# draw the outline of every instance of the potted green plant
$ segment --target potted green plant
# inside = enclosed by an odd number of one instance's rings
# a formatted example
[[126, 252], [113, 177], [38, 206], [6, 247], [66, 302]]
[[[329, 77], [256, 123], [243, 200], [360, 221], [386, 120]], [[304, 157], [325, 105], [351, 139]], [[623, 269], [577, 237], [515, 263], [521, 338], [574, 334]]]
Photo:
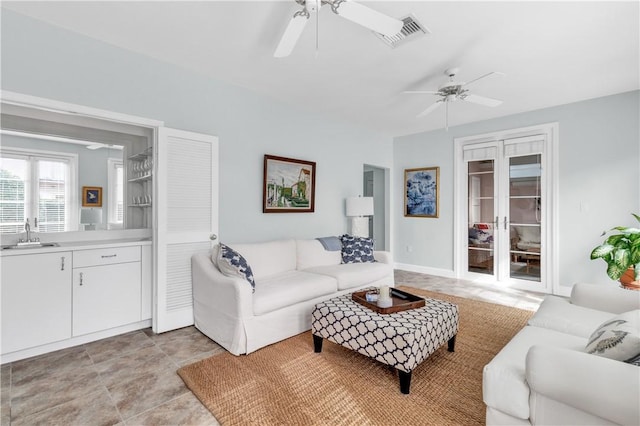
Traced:
[[[640, 290], [640, 228], [632, 227], [616, 226], [609, 231], [619, 231], [608, 236], [603, 243], [593, 249], [590, 256], [592, 260], [600, 258], [604, 260], [607, 264], [607, 273], [610, 278], [614, 280], [620, 280], [622, 287]], [[640, 216], [632, 213], [632, 214], [640, 224]], [[602, 235], [607, 235], [606, 230]]]

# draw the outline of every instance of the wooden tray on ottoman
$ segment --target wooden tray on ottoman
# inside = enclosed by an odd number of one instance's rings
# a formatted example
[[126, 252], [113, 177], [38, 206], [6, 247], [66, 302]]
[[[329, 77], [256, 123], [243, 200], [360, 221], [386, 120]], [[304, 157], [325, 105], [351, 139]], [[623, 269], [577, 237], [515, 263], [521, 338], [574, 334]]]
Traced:
[[425, 306], [425, 299], [421, 297], [393, 288], [391, 288], [391, 296], [393, 304], [392, 306], [384, 308], [377, 306], [376, 302], [367, 302], [365, 294], [372, 290], [362, 291], [352, 293], [352, 300], [367, 307], [368, 308], [380, 314], [388, 314], [417, 308]]

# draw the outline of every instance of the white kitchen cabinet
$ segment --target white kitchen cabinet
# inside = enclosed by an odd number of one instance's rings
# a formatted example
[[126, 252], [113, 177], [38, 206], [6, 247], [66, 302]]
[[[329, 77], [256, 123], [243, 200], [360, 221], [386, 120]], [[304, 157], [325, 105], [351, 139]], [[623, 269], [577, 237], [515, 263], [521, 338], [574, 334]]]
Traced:
[[148, 327], [151, 325], [152, 298], [152, 252], [151, 241], [136, 241], [124, 240], [120, 242], [85, 242], [71, 243], [63, 247], [52, 247], [1, 251], [1, 342], [2, 364]]
[[142, 292], [141, 261], [141, 246], [84, 250], [74, 251], [73, 288], [73, 336], [78, 336], [141, 321], [141, 296]]
[[2, 256], [1, 261], [1, 330], [2, 354], [59, 341], [70, 338], [72, 331], [72, 295], [71, 290], [72, 254], [71, 251], [13, 256]]

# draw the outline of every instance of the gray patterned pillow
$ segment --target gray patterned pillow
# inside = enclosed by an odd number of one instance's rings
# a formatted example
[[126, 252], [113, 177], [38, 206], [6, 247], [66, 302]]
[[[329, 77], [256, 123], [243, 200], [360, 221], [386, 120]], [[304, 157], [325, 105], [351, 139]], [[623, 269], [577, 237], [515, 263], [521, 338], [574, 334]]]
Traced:
[[373, 240], [370, 238], [366, 238], [348, 235], [347, 233], [339, 237], [342, 243], [342, 264], [355, 263], [375, 262], [373, 251]]
[[640, 309], [621, 314], [607, 321], [598, 327], [590, 337], [585, 349], [589, 353], [629, 363], [640, 366]]
[[255, 283], [252, 270], [245, 258], [240, 254], [231, 248], [223, 244], [219, 244], [219, 249], [217, 259], [217, 266], [223, 274], [232, 277], [238, 277], [247, 280], [251, 286], [253, 291], [255, 292]]

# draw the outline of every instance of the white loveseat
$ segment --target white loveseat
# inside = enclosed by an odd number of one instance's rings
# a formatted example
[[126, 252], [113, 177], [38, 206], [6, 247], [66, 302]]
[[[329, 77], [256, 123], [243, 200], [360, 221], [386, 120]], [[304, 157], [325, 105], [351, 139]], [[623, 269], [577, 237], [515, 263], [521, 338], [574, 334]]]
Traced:
[[555, 296], [547, 296], [536, 313], [522, 330], [485, 366], [483, 374], [483, 398], [486, 405], [486, 425], [525, 425], [534, 424], [557, 425], [608, 425], [613, 424], [640, 425], [640, 366], [587, 353], [585, 349], [591, 335], [601, 325], [619, 314], [640, 308], [640, 293], [619, 288], [590, 284], [575, 284], [569, 300]]
[[311, 329], [311, 312], [315, 304], [324, 300], [370, 286], [394, 285], [392, 258], [389, 252], [374, 251], [375, 262], [342, 264], [341, 251], [327, 251], [317, 239], [306, 240], [283, 240], [250, 244], [231, 244], [227, 245], [245, 258], [252, 270], [255, 283], [255, 293], [246, 279], [225, 276], [213, 262], [210, 255], [200, 254], [192, 256], [192, 273], [195, 326], [203, 333], [235, 355], [250, 353], [260, 348]]

